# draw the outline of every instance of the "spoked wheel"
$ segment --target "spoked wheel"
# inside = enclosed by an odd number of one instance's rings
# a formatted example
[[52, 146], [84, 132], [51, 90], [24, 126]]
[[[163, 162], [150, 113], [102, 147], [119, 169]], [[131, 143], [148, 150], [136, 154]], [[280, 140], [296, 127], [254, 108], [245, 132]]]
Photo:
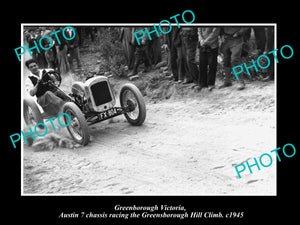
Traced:
[[[70, 123], [67, 127], [68, 130], [73, 139], [78, 143], [82, 145], [87, 145], [89, 141], [89, 136], [87, 123], [85, 119], [83, 114], [76, 104], [72, 102], [68, 102], [64, 104], [63, 108], [63, 112], [68, 114], [71, 119]], [[65, 115], [64, 118], [65, 124], [69, 124], [69, 119]]]
[[126, 108], [127, 112], [124, 114], [128, 122], [133, 125], [137, 126], [141, 125], [145, 121], [146, 115], [146, 108], [144, 100], [142, 95], [140, 91], [135, 85], [131, 84], [126, 84], [122, 86], [120, 93], [120, 101], [121, 107]]
[[39, 123], [43, 123], [43, 118], [41, 113], [37, 105], [34, 101], [33, 99], [25, 98], [23, 101], [23, 106], [24, 106], [23, 110], [23, 114], [25, 122], [27, 126], [31, 126], [32, 127]]

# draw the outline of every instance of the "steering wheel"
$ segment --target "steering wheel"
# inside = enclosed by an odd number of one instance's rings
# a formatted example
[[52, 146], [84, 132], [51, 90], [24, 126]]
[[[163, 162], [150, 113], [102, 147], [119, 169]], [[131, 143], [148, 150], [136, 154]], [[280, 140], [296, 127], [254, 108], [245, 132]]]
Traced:
[[43, 83], [51, 83], [57, 87], [59, 87], [61, 83], [61, 76], [59, 72], [57, 71], [52, 70], [47, 72], [48, 71], [43, 70], [43, 73], [41, 81]]

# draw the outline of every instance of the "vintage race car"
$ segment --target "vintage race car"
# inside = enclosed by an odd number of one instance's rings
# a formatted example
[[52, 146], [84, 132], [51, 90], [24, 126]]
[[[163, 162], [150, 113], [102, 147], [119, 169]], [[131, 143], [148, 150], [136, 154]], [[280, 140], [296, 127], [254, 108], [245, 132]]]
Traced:
[[[118, 108], [116, 105], [116, 100], [108, 78], [105, 76], [99, 76], [93, 77], [83, 82], [78, 81], [73, 83], [71, 89], [71, 93], [68, 94], [59, 88], [61, 81], [59, 73], [50, 74], [48, 71], [43, 76], [41, 82], [46, 82], [63, 95], [64, 102], [62, 108], [63, 113], [67, 113], [71, 117], [71, 122], [67, 127], [68, 130], [72, 138], [78, 143], [83, 145], [87, 145], [89, 141], [88, 125], [94, 124], [122, 114], [124, 115], [129, 123], [135, 126], [142, 125], [146, 117], [146, 106], [142, 95], [139, 89], [134, 84], [128, 83], [121, 86], [119, 95], [120, 105]], [[25, 123], [29, 126], [35, 125], [39, 123], [43, 123], [46, 113], [42, 114], [37, 104], [32, 98], [24, 98], [23, 105], [24, 106], [23, 110]], [[65, 123], [69, 122], [66, 116], [64, 116]]]

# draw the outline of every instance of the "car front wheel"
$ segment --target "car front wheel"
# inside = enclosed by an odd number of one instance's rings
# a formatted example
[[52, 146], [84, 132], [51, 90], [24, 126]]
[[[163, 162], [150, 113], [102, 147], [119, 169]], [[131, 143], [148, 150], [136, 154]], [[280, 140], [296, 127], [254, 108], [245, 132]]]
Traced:
[[68, 102], [63, 105], [63, 112], [69, 115], [71, 122], [67, 116], [63, 116], [66, 124], [70, 123], [67, 127], [68, 130], [74, 141], [82, 145], [87, 145], [89, 141], [89, 136], [88, 127], [87, 123], [83, 114], [79, 108], [75, 103], [71, 102]]
[[121, 107], [126, 108], [127, 112], [124, 114], [128, 122], [133, 125], [136, 126], [142, 125], [145, 120], [146, 116], [146, 106], [142, 95], [140, 91], [135, 85], [129, 83], [124, 85], [123, 85], [120, 92], [120, 101]]

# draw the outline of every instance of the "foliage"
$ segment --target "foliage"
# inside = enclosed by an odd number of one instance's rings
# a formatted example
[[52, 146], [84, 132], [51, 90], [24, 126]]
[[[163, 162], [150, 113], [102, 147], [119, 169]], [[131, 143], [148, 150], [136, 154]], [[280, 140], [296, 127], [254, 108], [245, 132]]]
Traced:
[[99, 39], [99, 49], [101, 57], [104, 61], [105, 65], [106, 63], [105, 69], [110, 72], [114, 75], [120, 76], [124, 76], [125, 74], [125, 58], [123, 52], [121, 43], [119, 39], [119, 28], [115, 27], [108, 27], [103, 30], [100, 34]]

